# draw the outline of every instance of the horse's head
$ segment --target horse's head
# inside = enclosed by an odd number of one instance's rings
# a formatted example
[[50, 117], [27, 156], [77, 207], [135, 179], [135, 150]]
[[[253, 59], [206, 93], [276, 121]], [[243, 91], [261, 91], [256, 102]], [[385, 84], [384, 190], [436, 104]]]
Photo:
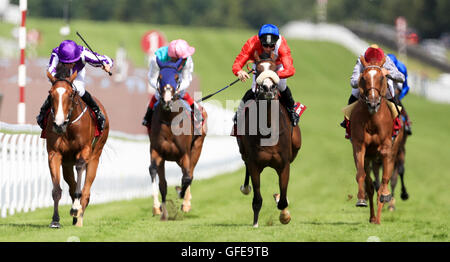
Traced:
[[167, 111], [171, 111], [172, 106], [175, 100], [179, 98], [178, 90], [177, 90], [179, 83], [178, 84], [179, 76], [179, 69], [183, 61], [181, 58], [174, 62], [171, 61], [163, 62], [156, 58], [157, 63], [160, 69], [159, 82], [159, 90], [158, 90], [160, 97], [160, 102], [163, 110]]
[[256, 96], [258, 100], [269, 100], [278, 99], [278, 84], [280, 80], [276, 72], [277, 68], [273, 52], [269, 53], [271, 54], [264, 53], [259, 56], [256, 50], [254, 54], [256, 73]]
[[53, 131], [59, 134], [65, 133], [70, 120], [71, 115], [73, 108], [73, 100], [76, 93], [73, 89], [72, 84], [77, 75], [77, 72], [71, 75], [65, 76], [56, 74], [55, 77], [47, 71], [47, 75], [52, 85], [52, 86], [49, 92], [51, 96], [52, 100], [52, 112], [54, 121], [53, 122]]
[[387, 79], [383, 73], [382, 66], [385, 62], [385, 57], [381, 62], [377, 62], [367, 63], [363, 56], [361, 56], [360, 59], [364, 69], [360, 77], [359, 86], [361, 96], [368, 107], [369, 113], [372, 114], [376, 113], [379, 109], [381, 102], [382, 97], [385, 97], [387, 89]]

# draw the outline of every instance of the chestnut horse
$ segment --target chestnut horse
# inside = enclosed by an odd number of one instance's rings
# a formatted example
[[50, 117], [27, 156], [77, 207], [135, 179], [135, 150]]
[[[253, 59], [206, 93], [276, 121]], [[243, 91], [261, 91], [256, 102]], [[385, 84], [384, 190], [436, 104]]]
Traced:
[[[369, 199], [370, 207], [370, 222], [380, 224], [381, 217], [381, 213], [384, 203], [388, 203], [391, 199], [391, 195], [388, 188], [388, 184], [394, 170], [394, 165], [403, 137], [403, 128], [393, 140], [392, 134], [394, 119], [386, 100], [387, 84], [386, 77], [383, 73], [381, 67], [385, 63], [385, 58], [379, 63], [367, 63], [362, 55], [360, 59], [364, 69], [359, 81], [360, 97], [358, 103], [356, 104], [350, 117], [354, 162], [357, 170], [356, 176], [356, 180], [358, 184], [358, 200], [355, 206], [362, 207], [368, 206], [365, 199], [366, 192]], [[375, 165], [379, 161], [382, 163], [383, 173], [380, 187], [377, 192], [377, 200], [378, 208], [376, 217], [375, 217], [373, 200], [374, 190], [374, 185], [370, 176], [370, 167]]]
[[[52, 221], [50, 225], [51, 228], [60, 228], [60, 219], [58, 209], [58, 203], [61, 198], [62, 190], [60, 186], [60, 169], [62, 165], [64, 179], [69, 186], [69, 192], [73, 202], [70, 213], [73, 218], [73, 225], [83, 227], [83, 217], [90, 199], [90, 189], [95, 178], [100, 156], [107, 139], [109, 131], [109, 121], [105, 109], [97, 99], [96, 101], [103, 112], [105, 116], [105, 127], [103, 131], [99, 136], [95, 137], [96, 127], [96, 121], [90, 115], [86, 105], [74, 89], [73, 82], [77, 75], [77, 71], [72, 76], [68, 70], [65, 74], [55, 75], [59, 77], [52, 76], [48, 71], [47, 75], [52, 85], [50, 92], [51, 98], [52, 110], [45, 128], [47, 143], [48, 160], [53, 186], [52, 195], [54, 203], [54, 211]], [[81, 190], [82, 174], [86, 171], [84, 187]], [[75, 165], [77, 173], [77, 180], [75, 180], [73, 166]]]
[[[166, 206], [167, 184], [165, 177], [165, 161], [174, 161], [180, 166], [182, 171], [181, 188], [178, 193], [180, 198], [184, 198], [181, 209], [187, 213], [191, 208], [191, 197], [190, 186], [192, 182], [194, 169], [199, 159], [206, 134], [206, 122], [207, 116], [205, 111], [203, 111], [204, 124], [198, 129], [194, 128], [193, 120], [189, 111], [187, 103], [183, 101], [177, 89], [179, 74], [178, 70], [183, 61], [181, 58], [176, 62], [161, 62], [157, 57], [157, 62], [160, 69], [159, 86], [158, 92], [160, 98], [153, 113], [151, 126], [152, 126], [151, 132], [149, 132], [151, 164], [149, 168], [153, 189], [153, 215], [161, 215], [161, 220], [168, 220], [168, 214]], [[156, 187], [156, 174], [159, 178], [159, 188], [161, 195], [162, 203], [159, 202], [158, 195], [158, 191]]]
[[241, 189], [241, 193], [248, 194], [251, 190], [249, 183], [249, 175], [254, 189], [254, 194], [252, 204], [254, 214], [253, 227], [258, 227], [258, 217], [263, 201], [260, 190], [260, 175], [265, 167], [270, 167], [276, 170], [279, 177], [279, 182], [280, 194], [274, 194], [278, 209], [281, 210], [279, 219], [282, 224], [290, 223], [291, 217], [288, 209], [287, 190], [290, 172], [290, 164], [295, 158], [301, 146], [301, 134], [299, 126], [292, 127], [287, 111], [284, 105], [280, 107], [279, 98], [279, 93], [277, 85], [279, 80], [276, 74], [276, 66], [274, 54], [267, 55], [261, 59], [255, 51], [254, 55], [256, 70], [256, 84], [255, 101], [251, 100], [245, 103], [249, 110], [244, 110], [244, 114], [238, 114], [238, 132], [237, 141], [243, 161], [245, 162], [246, 170], [245, 182]]

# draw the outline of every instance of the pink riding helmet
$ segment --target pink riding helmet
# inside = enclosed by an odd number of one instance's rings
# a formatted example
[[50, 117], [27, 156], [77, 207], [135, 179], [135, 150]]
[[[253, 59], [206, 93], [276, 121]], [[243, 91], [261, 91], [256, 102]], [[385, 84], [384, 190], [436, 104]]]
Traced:
[[170, 42], [168, 48], [168, 54], [170, 57], [181, 58], [185, 59], [186, 58], [194, 54], [195, 50], [195, 48], [190, 46], [189, 45], [186, 41], [181, 39], [177, 39]]

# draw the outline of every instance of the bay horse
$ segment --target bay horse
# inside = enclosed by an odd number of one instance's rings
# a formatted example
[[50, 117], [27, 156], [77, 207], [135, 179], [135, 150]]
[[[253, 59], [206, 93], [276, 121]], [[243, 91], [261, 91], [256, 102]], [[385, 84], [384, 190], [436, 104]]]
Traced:
[[[181, 208], [183, 212], [189, 212], [191, 208], [191, 197], [190, 186], [192, 182], [194, 169], [200, 157], [204, 140], [206, 135], [206, 125], [207, 115], [205, 111], [202, 112], [204, 121], [200, 129], [196, 129], [187, 104], [181, 97], [178, 88], [179, 70], [183, 59], [180, 59], [175, 62], [170, 61], [162, 62], [157, 57], [157, 62], [160, 69], [159, 84], [158, 93], [160, 98], [153, 113], [151, 126], [152, 128], [148, 135], [150, 140], [150, 163], [149, 172], [151, 177], [153, 189], [153, 215], [161, 215], [161, 221], [168, 220], [168, 214], [166, 206], [167, 184], [165, 177], [165, 161], [175, 161], [182, 169], [181, 189], [177, 189], [178, 196], [184, 199]], [[161, 202], [159, 202], [158, 195], [158, 191], [156, 187], [156, 175], [158, 175], [159, 181], [159, 190], [161, 194]]]
[[[394, 123], [394, 118], [388, 105], [386, 97], [387, 87], [387, 78], [383, 73], [381, 66], [385, 63], [385, 58], [379, 63], [374, 62], [368, 63], [362, 55], [360, 59], [364, 69], [360, 77], [359, 87], [360, 91], [360, 97], [350, 117], [352, 139], [351, 140], [355, 165], [357, 170], [356, 176], [356, 180], [358, 184], [358, 199], [356, 205], [358, 207], [367, 207], [365, 196], [366, 192], [370, 205], [370, 217], [369, 222], [377, 224], [381, 223], [381, 213], [384, 203], [391, 201], [392, 196], [389, 191], [388, 184], [394, 170], [395, 160], [399, 151], [400, 145], [403, 138], [403, 127], [394, 139], [392, 135]], [[383, 171], [380, 187], [377, 191], [377, 201], [378, 207], [377, 214], [375, 217], [373, 200], [374, 190], [374, 184], [370, 176], [371, 165], [376, 167], [377, 163], [382, 163]]]
[[[48, 71], [47, 74], [52, 86], [49, 92], [51, 97], [51, 113], [47, 121], [44, 131], [47, 141], [48, 160], [53, 186], [52, 195], [54, 203], [54, 210], [50, 228], [60, 228], [58, 205], [61, 198], [62, 190], [60, 186], [60, 169], [62, 165], [63, 177], [69, 186], [69, 191], [72, 201], [72, 206], [69, 214], [73, 217], [73, 225], [79, 227], [83, 227], [83, 217], [90, 199], [90, 192], [92, 184], [95, 179], [100, 156], [109, 134], [109, 119], [103, 106], [96, 98], [96, 101], [103, 112], [105, 116], [105, 127], [102, 133], [96, 137], [96, 120], [90, 115], [86, 105], [75, 90], [73, 85], [73, 81], [77, 75], [76, 71], [71, 75], [67, 68], [63, 73], [58, 72], [54, 77]], [[81, 190], [82, 176], [83, 172], [86, 172], [84, 185]], [[76, 166], [77, 175], [77, 179], [75, 180], [73, 167]]]
[[[279, 178], [279, 182], [280, 194], [274, 194], [278, 209], [281, 210], [279, 219], [282, 224], [289, 224], [291, 217], [288, 208], [287, 191], [290, 173], [290, 164], [295, 158], [301, 146], [301, 134], [299, 126], [292, 127], [286, 108], [279, 103], [279, 91], [277, 86], [279, 79], [276, 73], [277, 68], [273, 52], [259, 56], [256, 51], [254, 54], [256, 73], [256, 81], [255, 100], [250, 100], [245, 104], [250, 110], [244, 110], [244, 114], [238, 114], [238, 132], [237, 141], [243, 162], [245, 162], [246, 172], [244, 185], [241, 186], [241, 191], [244, 195], [250, 193], [251, 189], [249, 185], [249, 177], [251, 177], [254, 193], [252, 204], [254, 214], [253, 223], [253, 227], [258, 227], [258, 219], [263, 200], [261, 195], [260, 186], [260, 174], [266, 167], [270, 167], [276, 170]], [[251, 113], [253, 107], [253, 113]]]

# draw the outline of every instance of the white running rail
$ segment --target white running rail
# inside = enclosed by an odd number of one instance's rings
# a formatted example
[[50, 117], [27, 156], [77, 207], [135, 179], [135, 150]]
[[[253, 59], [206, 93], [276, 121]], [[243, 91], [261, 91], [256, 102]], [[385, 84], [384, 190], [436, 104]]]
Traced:
[[[40, 127], [31, 125], [13, 125], [0, 122], [0, 216], [5, 217], [16, 213], [33, 211], [37, 208], [54, 206], [51, 194], [52, 186], [47, 157], [46, 140], [40, 138]], [[102, 153], [96, 177], [91, 190], [90, 204], [103, 203], [112, 201], [151, 196], [152, 192], [151, 181], [148, 169], [150, 163], [149, 140], [146, 135], [130, 135], [115, 131], [111, 131]], [[208, 113], [216, 118], [221, 115], [225, 118], [221, 121], [215, 121], [215, 132], [209, 132], [203, 145], [202, 153], [194, 173], [193, 194], [195, 198], [195, 180], [207, 178], [220, 174], [237, 170], [243, 166], [235, 138], [225, 134], [225, 130], [231, 131], [231, 120], [232, 114], [212, 105], [204, 105]], [[178, 185], [181, 181], [181, 170], [175, 162], [166, 162], [166, 178], [169, 185]], [[71, 204], [67, 183], [63, 179], [61, 174], [61, 186], [63, 193], [60, 205]], [[219, 128], [220, 122], [229, 127]]]

